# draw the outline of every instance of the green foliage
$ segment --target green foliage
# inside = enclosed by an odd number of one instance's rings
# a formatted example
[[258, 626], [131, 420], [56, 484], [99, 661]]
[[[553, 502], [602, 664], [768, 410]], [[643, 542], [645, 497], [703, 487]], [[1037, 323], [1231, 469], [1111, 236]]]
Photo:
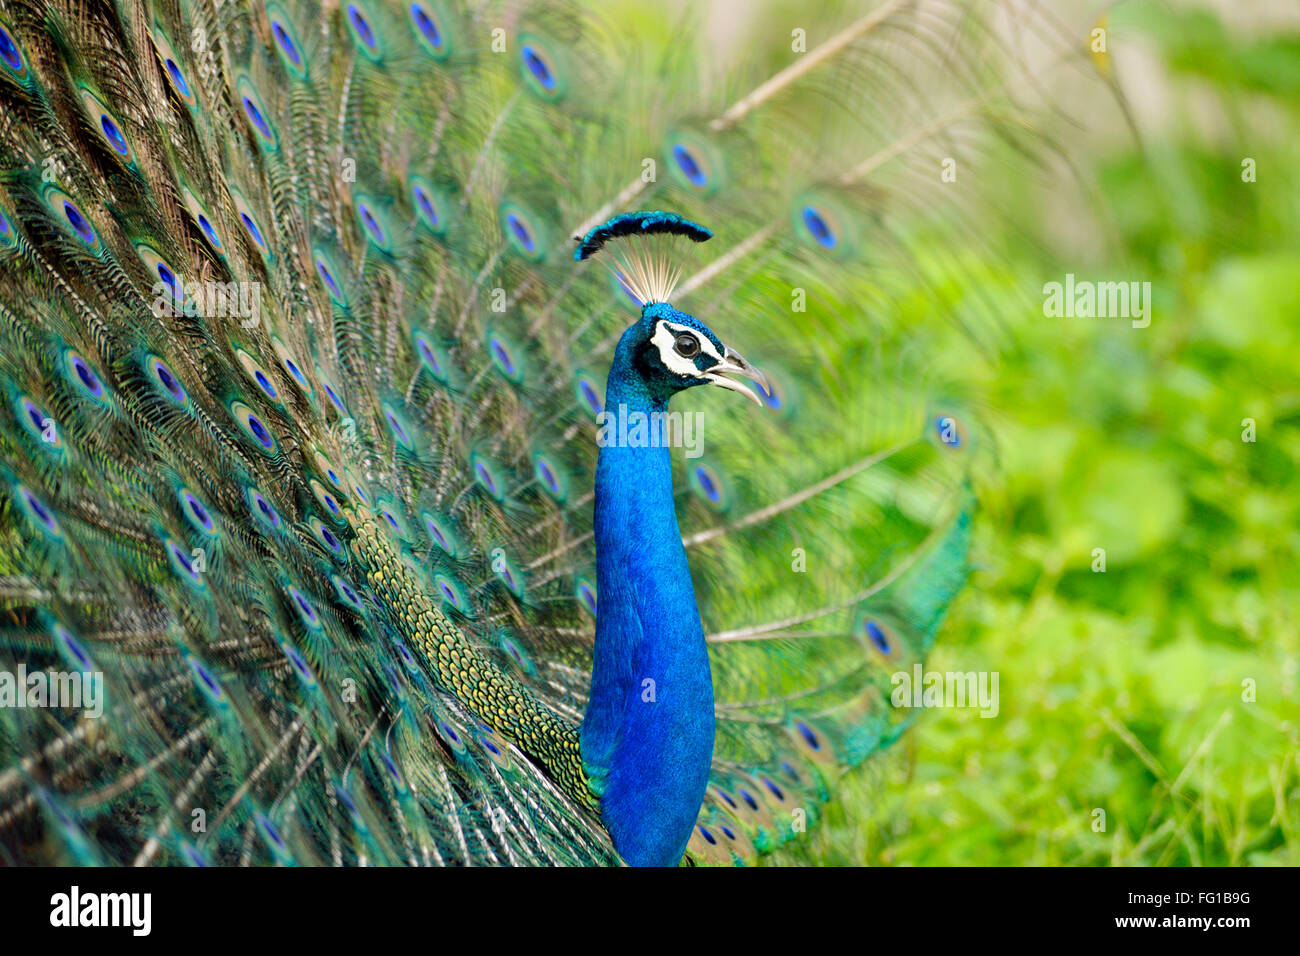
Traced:
[[[1300, 115], [1293, 96], [1300, 78], [1300, 37], [1244, 38], [1205, 12], [1173, 14], [1164, 4], [1121, 8], [1111, 42], [1153, 45], [1165, 64], [1180, 110], [1144, 146], [1074, 138], [1070, 159], [1095, 185], [1096, 215], [1114, 244], [1097, 262], [1055, 250], [1072, 224], [1042, 217], [1028, 241], [1007, 235], [1014, 271], [1035, 304], [1012, 319], [1011, 344], [989, 369], [973, 367], [968, 377], [988, 412], [999, 465], [981, 489], [973, 584], [956, 605], [928, 667], [937, 670], [999, 671], [1002, 710], [991, 720], [965, 709], [925, 713], [883, 799], [863, 781], [829, 816], [830, 826], [810, 836], [822, 861], [834, 863], [1097, 865], [1296, 865], [1300, 863], [1299, 636], [1293, 611], [1298, 595], [1300, 396], [1295, 369], [1300, 311], [1300, 222], [1293, 151]], [[1065, 274], [1152, 281], [1155, 306], [1150, 328], [1136, 329], [1123, 319], [1045, 318], [1037, 308], [1038, 287]], [[1242, 158], [1256, 160], [1258, 182], [1242, 181]], [[1227, 117], [1227, 133], [1204, 134], [1208, 118]], [[1094, 571], [1095, 548], [1105, 548], [1105, 572]], [[1094, 831], [1097, 809], [1105, 812], [1105, 832]]]

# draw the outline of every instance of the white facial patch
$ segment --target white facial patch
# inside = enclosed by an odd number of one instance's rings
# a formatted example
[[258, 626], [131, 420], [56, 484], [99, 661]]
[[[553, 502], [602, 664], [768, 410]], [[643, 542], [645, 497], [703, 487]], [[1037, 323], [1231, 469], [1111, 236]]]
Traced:
[[[705, 375], [696, 365], [695, 358], [700, 354], [709, 355], [719, 362], [723, 359], [711, 340], [696, 330], [684, 325], [660, 319], [650, 340], [658, 350], [661, 359], [666, 368], [676, 374], [704, 379]], [[681, 355], [675, 350], [675, 342], [678, 334], [690, 334], [699, 344], [701, 352], [689, 359]]]

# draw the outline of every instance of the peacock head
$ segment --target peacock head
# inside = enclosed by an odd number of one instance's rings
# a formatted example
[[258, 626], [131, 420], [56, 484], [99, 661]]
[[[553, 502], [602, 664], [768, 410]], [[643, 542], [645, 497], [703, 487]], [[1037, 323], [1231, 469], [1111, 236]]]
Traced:
[[592, 229], [577, 240], [575, 259], [585, 261], [609, 245], [613, 246], [608, 261], [620, 287], [642, 306], [641, 316], [620, 338], [611, 378], [634, 377], [654, 397], [665, 402], [671, 395], [696, 385], [713, 384], [742, 394], [764, 406], [763, 397], [736, 378], [753, 380], [769, 393], [768, 380], [736, 351], [728, 347], [699, 320], [667, 303], [681, 275], [681, 265], [676, 260], [674, 245], [685, 239], [697, 244], [712, 238], [712, 231], [677, 214], [659, 210], [620, 214]]
[[740, 353], [727, 346], [706, 326], [696, 318], [666, 303], [656, 302], [643, 306], [640, 320], [627, 329], [620, 346], [630, 363], [632, 374], [640, 376], [648, 391], [665, 399], [678, 392], [697, 385], [712, 384], [744, 395], [760, 405], [764, 404], [762, 397], [740, 379], [748, 379], [767, 389], [769, 385], [762, 373], [743, 358]]

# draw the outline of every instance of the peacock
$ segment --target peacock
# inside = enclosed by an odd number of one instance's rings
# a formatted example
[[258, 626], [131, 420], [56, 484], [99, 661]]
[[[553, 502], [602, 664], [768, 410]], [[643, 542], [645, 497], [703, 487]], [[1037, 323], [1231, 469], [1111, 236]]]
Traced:
[[0, 860], [7, 864], [184, 865], [743, 864], [800, 844], [850, 771], [879, 764], [917, 716], [890, 703], [891, 675], [923, 663], [968, 575], [982, 439], [977, 404], [955, 387], [906, 316], [948, 305], [974, 349], [997, 328], [988, 303], [954, 304], [938, 270], [964, 267], [949, 238], [978, 236], [977, 188], [951, 190], [940, 173], [953, 156], [964, 175], [997, 149], [1032, 150], [990, 7], [898, 1], [746, 14], [744, 46], [723, 57], [717, 31], [646, 6], [512, 0], [3, 0], [0, 6], [0, 721]]

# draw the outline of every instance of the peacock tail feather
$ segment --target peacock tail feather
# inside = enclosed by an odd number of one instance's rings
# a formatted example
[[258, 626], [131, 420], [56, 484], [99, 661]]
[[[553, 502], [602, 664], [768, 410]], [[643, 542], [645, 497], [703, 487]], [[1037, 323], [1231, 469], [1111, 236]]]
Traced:
[[696, 862], [744, 862], [800, 836], [846, 772], [888, 749], [910, 721], [889, 703], [890, 673], [923, 661], [965, 576], [975, 502], [969, 473], [984, 454], [977, 416], [899, 314], [946, 308], [976, 350], [999, 335], [999, 304], [962, 300], [938, 278], [985, 266], [951, 261], [951, 236], [978, 250], [980, 190], [944, 191], [939, 161], [956, 155], [965, 175], [998, 150], [1035, 151], [994, 26], [973, 4], [831, 5], [832, 28], [791, 53], [789, 27], [758, 37], [744, 63], [720, 75], [700, 29], [637, 36], [616, 11], [567, 2], [95, 0], [3, 0], [0, 28], [0, 672], [99, 674], [98, 708], [0, 706], [0, 860], [89, 864], [585, 864], [618, 862], [578, 753], [598, 604], [592, 522], [597, 419], [613, 346], [640, 306], [604, 265], [574, 261], [572, 240], [627, 209], [666, 209], [712, 229], [712, 242], [687, 249], [677, 301], [739, 342], [770, 375], [760, 411], [721, 395], [691, 395], [680, 410], [699, 413], [699, 447], [674, 451], [675, 504], [709, 642], [718, 720], [712, 778], [687, 855]]

